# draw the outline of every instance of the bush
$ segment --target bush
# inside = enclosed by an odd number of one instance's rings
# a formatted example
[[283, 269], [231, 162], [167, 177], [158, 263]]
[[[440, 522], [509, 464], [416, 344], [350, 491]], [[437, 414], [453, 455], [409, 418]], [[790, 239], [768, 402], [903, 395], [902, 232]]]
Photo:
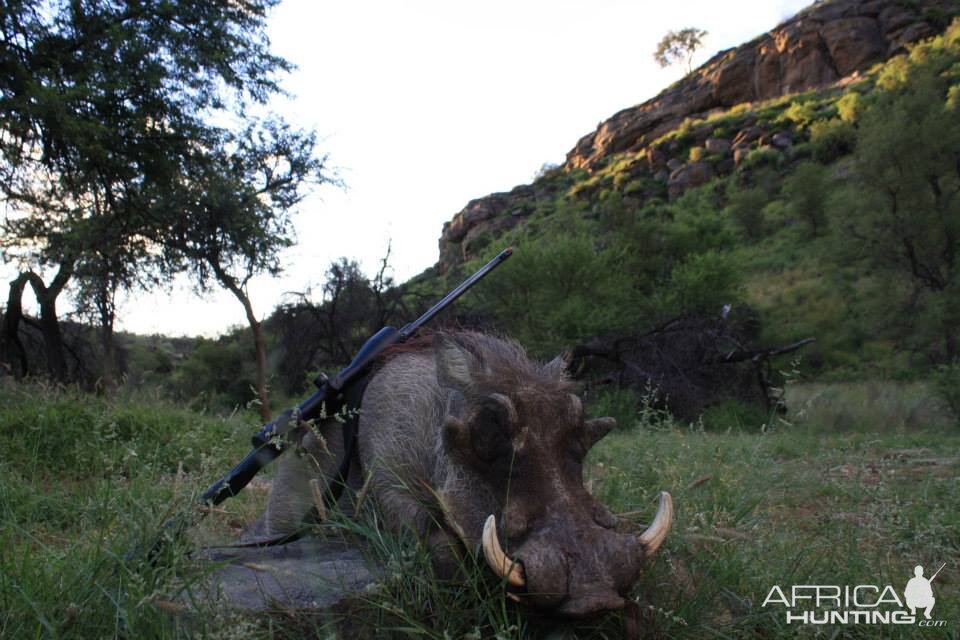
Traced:
[[619, 429], [629, 429], [635, 426], [638, 421], [638, 407], [640, 400], [636, 392], [628, 388], [621, 389], [615, 388], [602, 390], [593, 401], [589, 402], [587, 412], [591, 418], [608, 416], [615, 418]]
[[829, 164], [841, 157], [850, 154], [855, 150], [857, 139], [856, 129], [851, 124], [840, 119], [830, 119], [813, 123], [810, 128], [813, 159], [822, 164]]
[[783, 155], [780, 151], [768, 146], [764, 146], [752, 150], [748, 153], [747, 157], [742, 165], [745, 168], [757, 168], [770, 167], [777, 168], [781, 166], [783, 162]]
[[765, 190], [759, 187], [737, 189], [731, 193], [728, 205], [725, 209], [725, 214], [731, 217], [739, 226], [748, 238], [755, 239], [763, 236], [765, 232], [765, 221], [763, 210], [769, 199]]
[[691, 256], [685, 262], [673, 269], [671, 276], [670, 296], [674, 301], [674, 307], [678, 315], [693, 312], [714, 313], [725, 304], [737, 301], [741, 298], [741, 285], [740, 274], [730, 255], [711, 250], [704, 253]]
[[690, 149], [689, 154], [689, 162], [695, 162], [699, 161], [704, 158], [705, 152], [705, 148], [701, 146], [695, 146]]
[[823, 165], [809, 161], [804, 161], [799, 164], [791, 175], [786, 179], [783, 190], [789, 201], [790, 211], [808, 225], [813, 236], [819, 235], [826, 225], [826, 200], [828, 195], [827, 170]]
[[702, 415], [702, 423], [707, 430], [721, 431], [730, 430], [749, 430], [760, 431], [762, 427], [767, 421], [768, 417], [766, 412], [759, 406], [736, 400], [729, 400], [708, 408]]
[[960, 358], [949, 364], [939, 366], [932, 377], [933, 389], [938, 398], [942, 400], [952, 413], [959, 426], [960, 424]]
[[783, 112], [782, 119], [795, 124], [800, 128], [804, 128], [810, 124], [816, 118], [816, 111], [815, 104], [810, 101], [801, 102], [795, 101]]
[[844, 94], [837, 102], [837, 109], [841, 120], [851, 124], [855, 124], [865, 109], [865, 102], [863, 98], [859, 93], [854, 91]]

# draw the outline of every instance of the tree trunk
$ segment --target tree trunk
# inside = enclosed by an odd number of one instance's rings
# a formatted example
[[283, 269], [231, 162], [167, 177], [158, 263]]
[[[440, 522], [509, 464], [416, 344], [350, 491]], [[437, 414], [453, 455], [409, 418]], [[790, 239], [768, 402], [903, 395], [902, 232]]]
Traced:
[[109, 277], [104, 275], [96, 295], [96, 304], [99, 317], [102, 354], [102, 369], [100, 385], [105, 396], [111, 398], [116, 385], [115, 372], [115, 355], [114, 332], [115, 310], [115, 286]]
[[[23, 317], [22, 310], [22, 294], [29, 277], [25, 274], [20, 274], [16, 279], [10, 282], [8, 299], [3, 319], [2, 334], [0, 334], [0, 364], [6, 364], [11, 374], [18, 379], [29, 374], [29, 366], [25, 350], [19, 336], [19, 325]], [[14, 360], [15, 358], [19, 364], [19, 370]]]
[[115, 348], [113, 338], [112, 318], [111, 321], [102, 323], [100, 332], [101, 336], [101, 344], [103, 351], [103, 365], [100, 384], [104, 394], [107, 398], [111, 398], [115, 387], [115, 378], [114, 374], [115, 362]]
[[268, 422], [271, 418], [271, 413], [269, 409], [269, 401], [266, 382], [266, 348], [262, 325], [256, 318], [249, 296], [239, 287], [232, 287], [231, 290], [243, 305], [247, 319], [253, 335], [256, 363], [256, 379], [255, 383], [259, 401], [259, 411], [262, 422]]
[[72, 264], [62, 264], [49, 287], [45, 285], [40, 276], [32, 272], [26, 274], [37, 299], [40, 309], [40, 327], [44, 342], [48, 373], [53, 379], [59, 382], [65, 382], [67, 378], [67, 368], [62, 337], [56, 310], [56, 301], [72, 275]]

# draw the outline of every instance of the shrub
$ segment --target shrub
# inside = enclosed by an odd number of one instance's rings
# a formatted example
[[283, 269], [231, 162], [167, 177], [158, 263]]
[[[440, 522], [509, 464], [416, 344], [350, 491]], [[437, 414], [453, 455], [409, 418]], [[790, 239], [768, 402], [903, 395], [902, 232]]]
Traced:
[[670, 295], [675, 302], [676, 313], [702, 312], [706, 313], [715, 312], [725, 304], [739, 300], [741, 296], [741, 285], [740, 274], [730, 255], [712, 250], [689, 257], [684, 263], [672, 269]]
[[783, 113], [781, 119], [792, 122], [801, 128], [804, 128], [814, 121], [816, 114], [815, 104], [810, 101], [801, 102], [795, 100]]
[[763, 146], [750, 151], [741, 167], [746, 168], [772, 167], [777, 168], [781, 166], [783, 162], [783, 154], [772, 147], [767, 146]]
[[736, 400], [729, 400], [708, 408], [703, 414], [701, 421], [707, 430], [749, 430], [760, 431], [768, 418], [767, 413], [759, 406]]
[[960, 424], [960, 358], [949, 364], [939, 366], [932, 377], [933, 389], [938, 398], [942, 400], [952, 413], [959, 426]]
[[636, 392], [628, 388], [621, 389], [614, 388], [601, 391], [593, 401], [589, 403], [587, 411], [590, 417], [603, 417], [607, 416], [615, 418], [619, 429], [630, 429], [638, 423], [638, 406], [640, 400]]
[[755, 239], [765, 234], [765, 222], [763, 210], [767, 203], [768, 197], [764, 189], [756, 187], [735, 190], [730, 194], [729, 203], [723, 212], [734, 220], [748, 238]]
[[812, 155], [815, 160], [822, 164], [829, 164], [841, 157], [852, 153], [856, 146], [857, 137], [856, 130], [851, 123], [838, 119], [831, 119], [816, 122], [811, 125], [811, 135]]
[[699, 161], [704, 158], [705, 152], [704, 147], [700, 146], [695, 146], [690, 149], [689, 154], [689, 162], [695, 162]]
[[865, 109], [865, 102], [862, 96], [854, 90], [843, 95], [837, 102], [836, 106], [841, 120], [851, 124], [855, 124]]
[[817, 236], [822, 231], [826, 224], [826, 201], [828, 188], [826, 175], [827, 169], [820, 164], [810, 161], [805, 161], [800, 163], [784, 183], [784, 192], [788, 198], [790, 211], [809, 226], [812, 235]]

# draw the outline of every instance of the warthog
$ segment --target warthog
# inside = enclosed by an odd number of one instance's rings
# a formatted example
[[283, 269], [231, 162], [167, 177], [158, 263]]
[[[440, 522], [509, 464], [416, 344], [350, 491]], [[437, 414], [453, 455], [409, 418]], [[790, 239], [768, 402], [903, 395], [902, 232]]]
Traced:
[[[671, 495], [662, 492], [657, 513], [650, 527], [640, 535], [619, 532], [616, 517], [583, 487], [582, 468], [587, 451], [616, 425], [613, 418], [585, 419], [583, 408], [564, 372], [564, 361], [559, 358], [542, 366], [530, 360], [516, 343], [477, 333], [433, 333], [392, 349], [385, 357], [366, 388], [359, 424], [359, 455], [369, 491], [390, 527], [410, 527], [431, 546], [439, 564], [453, 560], [451, 549], [461, 542], [471, 549], [480, 544], [492, 570], [509, 582], [511, 597], [546, 611], [575, 618], [622, 607], [625, 595], [638, 578], [644, 560], [656, 551], [667, 535], [672, 519]], [[321, 425], [323, 441], [309, 434], [302, 444], [301, 454], [283, 458], [265, 512], [255, 529], [257, 535], [279, 535], [299, 527], [317, 489], [316, 478], [328, 478], [337, 465], [335, 458], [342, 446], [337, 424]]]

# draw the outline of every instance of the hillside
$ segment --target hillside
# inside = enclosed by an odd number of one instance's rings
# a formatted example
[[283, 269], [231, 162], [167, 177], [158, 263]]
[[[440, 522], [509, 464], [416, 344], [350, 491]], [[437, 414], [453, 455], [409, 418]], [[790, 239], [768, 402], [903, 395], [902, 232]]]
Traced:
[[[747, 115], [760, 108], [759, 102], [812, 89], [830, 90], [848, 84], [876, 63], [905, 52], [908, 45], [942, 31], [957, 8], [951, 0], [834, 0], [819, 2], [765, 34], [734, 49], [722, 51], [692, 73], [643, 104], [624, 109], [601, 123], [595, 131], [581, 138], [567, 155], [564, 171], [584, 170], [593, 175], [618, 158], [647, 159], [650, 176], [660, 183], [690, 186], [705, 177], [698, 169], [675, 173], [686, 161], [675, 144], [664, 148], [661, 142], [688, 120], [707, 119], [735, 108]], [[539, 203], [556, 197], [558, 190], [549, 180], [538, 180], [531, 184], [472, 200], [444, 226], [440, 240], [439, 273], [477, 255], [478, 245], [523, 222]], [[772, 136], [763, 139], [755, 129], [732, 141], [735, 148], [752, 149], [772, 141]], [[732, 167], [727, 162], [715, 168], [719, 174], [729, 173]], [[642, 165], [631, 169], [642, 176]]]
[[[457, 275], [507, 242], [522, 248], [476, 311], [496, 319], [494, 323], [545, 354], [600, 337], [637, 335], [680, 313], [715, 313], [732, 302], [755, 326], [758, 343], [772, 345], [816, 335], [818, 343], [804, 353], [804, 373], [811, 376], [841, 378], [927, 375], [933, 365], [957, 358], [955, 336], [941, 335], [939, 286], [912, 275], [894, 246], [889, 261], [867, 254], [865, 247], [887, 241], [877, 236], [867, 243], [861, 227], [877, 227], [860, 212], [867, 199], [857, 198], [873, 148], [857, 149], [864, 136], [882, 146], [880, 139], [891, 131], [872, 117], [916, 92], [928, 76], [938, 83], [926, 104], [938, 105], [911, 135], [935, 137], [933, 120], [944, 116], [943, 100], [955, 100], [959, 53], [957, 25], [940, 37], [958, 11], [956, 3], [939, 1], [839, 0], [820, 2], [747, 44], [722, 52], [653, 99], [615, 114], [574, 146], [564, 164], [513, 190], [473, 200], [443, 226], [436, 275]], [[957, 213], [956, 179], [947, 168], [936, 188], [952, 194], [929, 205], [950, 221], [944, 232], [951, 247]], [[940, 242], [937, 223], [917, 217], [916, 243]], [[901, 139], [900, 144], [916, 150], [919, 140]], [[925, 207], [930, 194], [919, 194], [915, 205]]]

